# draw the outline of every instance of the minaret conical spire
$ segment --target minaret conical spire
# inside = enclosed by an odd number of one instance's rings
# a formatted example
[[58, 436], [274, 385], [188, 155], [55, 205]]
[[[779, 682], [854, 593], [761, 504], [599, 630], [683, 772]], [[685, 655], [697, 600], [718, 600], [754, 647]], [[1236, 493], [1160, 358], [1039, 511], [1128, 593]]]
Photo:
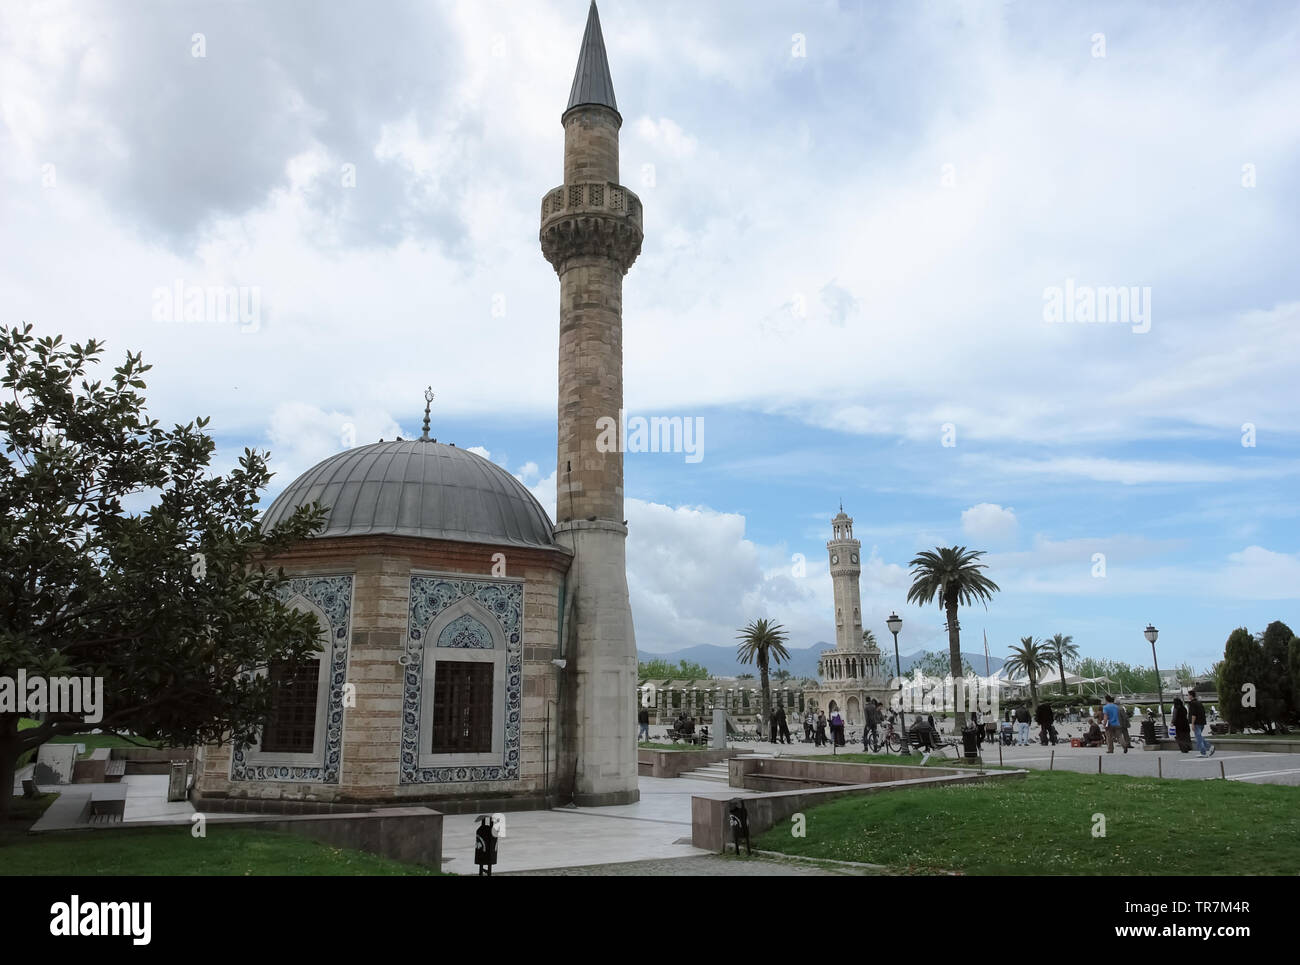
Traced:
[[594, 0], [592, 0], [568, 104], [566, 111], [581, 105], [598, 105], [607, 107], [618, 113], [597, 7]]

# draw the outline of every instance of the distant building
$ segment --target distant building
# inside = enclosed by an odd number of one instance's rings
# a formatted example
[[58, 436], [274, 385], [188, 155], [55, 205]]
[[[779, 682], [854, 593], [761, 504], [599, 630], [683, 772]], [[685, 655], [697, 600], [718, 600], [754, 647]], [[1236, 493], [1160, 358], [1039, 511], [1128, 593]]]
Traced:
[[878, 647], [864, 642], [860, 598], [861, 543], [852, 534], [853, 519], [845, 514], [841, 504], [840, 511], [832, 520], [832, 539], [827, 545], [835, 608], [835, 649], [821, 652], [818, 668], [820, 685], [806, 694], [814, 708], [830, 713], [839, 709], [848, 724], [861, 724], [864, 720], [863, 708], [870, 697], [887, 704], [891, 694], [888, 677], [881, 669], [881, 654]]

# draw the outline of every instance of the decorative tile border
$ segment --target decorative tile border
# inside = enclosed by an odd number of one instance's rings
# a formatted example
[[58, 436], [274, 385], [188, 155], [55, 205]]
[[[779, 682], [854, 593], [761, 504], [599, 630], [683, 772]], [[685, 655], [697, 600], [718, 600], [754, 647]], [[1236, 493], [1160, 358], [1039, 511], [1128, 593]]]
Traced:
[[340, 780], [343, 714], [343, 689], [346, 678], [353, 590], [353, 576], [295, 578], [287, 580], [275, 589], [282, 603], [289, 603], [296, 597], [302, 597], [323, 612], [329, 622], [329, 633], [332, 646], [330, 655], [324, 765], [307, 766], [251, 763], [246, 757], [244, 745], [235, 745], [232, 756], [231, 781], [284, 781], [338, 784]]
[[[520, 775], [520, 746], [522, 715], [522, 631], [523, 584], [438, 577], [413, 576], [411, 580], [407, 639], [404, 659], [403, 716], [399, 781], [403, 784], [436, 783], [455, 783], [517, 780]], [[419, 767], [419, 739], [425, 634], [428, 627], [446, 608], [465, 598], [473, 599], [496, 618], [507, 644], [506, 666], [504, 755], [501, 764]], [[457, 625], [454, 620], [447, 629]]]

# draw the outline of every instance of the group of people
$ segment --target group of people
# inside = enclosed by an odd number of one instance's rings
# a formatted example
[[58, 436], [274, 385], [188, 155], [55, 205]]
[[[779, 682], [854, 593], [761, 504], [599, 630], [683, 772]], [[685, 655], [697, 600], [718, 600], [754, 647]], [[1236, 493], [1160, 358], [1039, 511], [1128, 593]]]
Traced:
[[[1215, 750], [1204, 736], [1204, 729], [1208, 724], [1208, 715], [1195, 690], [1190, 690], [1186, 704], [1181, 697], [1174, 697], [1172, 719], [1176, 743], [1182, 753], [1189, 753], [1193, 745], [1191, 731], [1195, 730], [1195, 746], [1201, 757], [1213, 756]], [[1100, 747], [1104, 737], [1108, 753], [1113, 753], [1115, 742], [1120, 741], [1126, 753], [1130, 746], [1128, 712], [1107, 693], [1102, 704], [1095, 711], [1083, 736], [1083, 747]]]
[[[817, 746], [822, 746], [832, 742], [837, 746], [845, 746], [844, 732], [845, 726], [842, 716], [838, 710], [833, 710], [828, 718], [824, 711], [808, 708], [803, 720], [805, 742], [811, 741]], [[830, 733], [828, 738], [828, 728]]]

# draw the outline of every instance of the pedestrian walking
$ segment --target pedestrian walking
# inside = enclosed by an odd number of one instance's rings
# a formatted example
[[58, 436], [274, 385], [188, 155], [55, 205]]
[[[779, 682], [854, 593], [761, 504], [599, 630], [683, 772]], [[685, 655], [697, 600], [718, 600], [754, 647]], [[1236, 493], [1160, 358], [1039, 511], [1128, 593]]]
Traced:
[[824, 712], [818, 710], [815, 728], [815, 742], [816, 746], [823, 746], [827, 741], [826, 731], [827, 723]]
[[1106, 693], [1102, 709], [1106, 722], [1107, 753], [1113, 753], [1115, 741], [1120, 740], [1126, 754], [1128, 750], [1127, 731], [1122, 729], [1120, 709], [1112, 696]]
[[788, 745], [791, 743], [790, 731], [788, 726], [786, 713], [782, 705], [778, 704], [775, 716], [777, 727], [777, 735], [781, 742]]
[[1192, 727], [1194, 731], [1196, 747], [1202, 757], [1214, 755], [1215, 749], [1204, 737], [1203, 731], [1207, 723], [1206, 711], [1195, 690], [1190, 690], [1189, 695], [1188, 711]]
[[1039, 704], [1035, 712], [1035, 720], [1039, 724], [1040, 728], [1039, 740], [1041, 745], [1048, 745], [1050, 740], [1049, 728], [1051, 728], [1054, 722], [1054, 716], [1050, 705], [1044, 702]]
[[649, 716], [648, 709], [643, 706], [638, 713], [639, 732], [638, 741], [649, 741]]

